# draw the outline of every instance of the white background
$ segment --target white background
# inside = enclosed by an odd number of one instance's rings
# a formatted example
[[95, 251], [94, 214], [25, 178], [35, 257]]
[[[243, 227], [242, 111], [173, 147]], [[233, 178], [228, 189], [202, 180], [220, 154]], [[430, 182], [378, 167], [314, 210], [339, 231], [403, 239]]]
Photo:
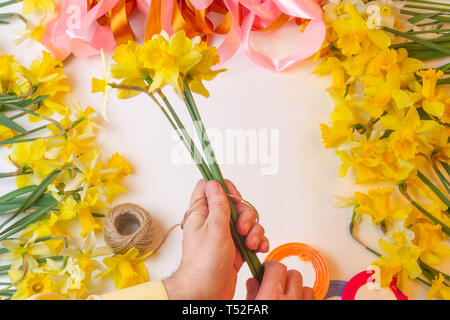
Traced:
[[[367, 190], [353, 185], [354, 178], [338, 179], [337, 172], [340, 162], [334, 151], [324, 149], [320, 137], [319, 123], [327, 123], [333, 104], [325, 89], [330, 86], [332, 79], [310, 74], [317, 63], [311, 60], [303, 62], [286, 72], [275, 73], [253, 63], [240, 51], [223, 66], [230, 70], [218, 76], [216, 80], [206, 84], [211, 94], [211, 98], [196, 97], [206, 127], [212, 129], [279, 129], [279, 172], [273, 175], [261, 175], [261, 165], [223, 164], [222, 169], [226, 178], [234, 181], [243, 196], [257, 208], [271, 245], [271, 249], [288, 242], [303, 242], [321, 251], [328, 263], [331, 280], [347, 280], [364, 269], [376, 258], [350, 238], [348, 231], [351, 209], [333, 209], [334, 198], [330, 194], [352, 195], [355, 190]], [[140, 205], [152, 213], [155, 220], [157, 234], [155, 245], [168, 227], [180, 222], [187, 208], [191, 192], [200, 175], [195, 165], [180, 165], [172, 162], [171, 153], [177, 141], [172, 138], [172, 130], [160, 112], [147, 97], [141, 96], [130, 100], [113, 99], [108, 108], [110, 123], [103, 123], [104, 129], [97, 139], [106, 158], [118, 151], [132, 164], [133, 174], [124, 180], [129, 193], [118, 197], [114, 204], [132, 202]], [[101, 77], [100, 57], [71, 58], [64, 67], [75, 96], [85, 107], [89, 105], [98, 109], [101, 104], [101, 95], [91, 95], [91, 77]], [[162, 248], [146, 261], [151, 279], [161, 279], [168, 276], [177, 268], [181, 251], [181, 232], [178, 228], [169, 238]], [[24, 27], [21, 23], [15, 22], [8, 26], [0, 26], [0, 53], [16, 54], [18, 61], [27, 64], [41, 53], [42, 47], [31, 40], [19, 46], [12, 46], [13, 30]], [[286, 28], [270, 36], [255, 36], [255, 46], [277, 58], [286, 55], [295, 43], [296, 29]], [[380, 234], [367, 221], [359, 229], [359, 236], [374, 247]], [[312, 285], [315, 276], [310, 265], [289, 259], [286, 263], [303, 271], [306, 284]], [[235, 298], [245, 298], [245, 280], [251, 275], [245, 264], [240, 272]], [[413, 300], [426, 298], [426, 289], [410, 280], [408, 294]], [[390, 292], [361, 290], [358, 296], [362, 298], [392, 298]], [[166, 90], [185, 123], [190, 123], [182, 102], [175, 97], [170, 90]], [[142, 36], [144, 23], [143, 16], [137, 15], [132, 22], [137, 34]], [[3, 179], [0, 186], [2, 194], [15, 186], [12, 180]], [[2, 160], [0, 167], [2, 172], [9, 169]], [[99, 288], [93, 292], [112, 290], [111, 287]], [[1, 157], [6, 156], [7, 151], [2, 149]], [[259, 254], [262, 261], [266, 254]]]

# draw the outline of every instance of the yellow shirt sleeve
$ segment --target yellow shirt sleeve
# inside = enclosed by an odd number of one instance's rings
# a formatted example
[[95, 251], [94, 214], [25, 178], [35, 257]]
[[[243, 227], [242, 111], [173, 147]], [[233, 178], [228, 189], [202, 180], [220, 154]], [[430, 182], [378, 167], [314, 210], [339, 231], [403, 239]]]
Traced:
[[[161, 281], [151, 281], [139, 285], [127, 288], [113, 292], [101, 295], [92, 295], [87, 298], [87, 300], [168, 300], [168, 295], [166, 289]], [[28, 300], [69, 300], [68, 298], [63, 296], [59, 294], [49, 292], [35, 295], [29, 298]]]
[[123, 289], [113, 292], [101, 295], [92, 295], [88, 297], [88, 300], [168, 300], [168, 295], [166, 289], [161, 281], [152, 281], [148, 282], [135, 286]]

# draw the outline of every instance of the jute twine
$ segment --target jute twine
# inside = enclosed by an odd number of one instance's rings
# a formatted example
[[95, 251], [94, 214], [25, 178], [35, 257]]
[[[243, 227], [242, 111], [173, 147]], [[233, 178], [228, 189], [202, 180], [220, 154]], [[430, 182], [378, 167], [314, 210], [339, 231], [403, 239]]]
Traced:
[[[113, 250], [116, 254], [123, 254], [133, 247], [136, 247], [141, 255], [147, 253], [154, 240], [154, 231], [151, 214], [138, 205], [130, 203], [126, 203], [114, 207], [105, 218], [104, 227], [104, 237], [105, 241]], [[204, 196], [194, 201], [184, 215], [182, 223], [174, 225], [166, 232], [158, 245], [152, 252], [156, 252], [162, 245], [173, 230], [180, 225], [182, 230], [189, 215], [195, 210], [196, 205], [201, 201], [207, 200]], [[257, 210], [252, 204], [240, 197], [230, 194], [226, 195], [240, 202], [241, 202], [255, 211], [257, 215], [257, 222], [259, 222], [259, 215]], [[128, 232], [130, 226], [136, 225], [139, 227], [133, 232]]]
[[[141, 255], [147, 252], [154, 239], [154, 229], [152, 223], [152, 218], [149, 212], [137, 205], [130, 203], [126, 203], [114, 207], [105, 218], [104, 227], [104, 238], [106, 243], [112, 248], [115, 253], [123, 254], [133, 247], [136, 247], [139, 251]], [[138, 225], [137, 229], [132, 233], [129, 228], [134, 225]]]

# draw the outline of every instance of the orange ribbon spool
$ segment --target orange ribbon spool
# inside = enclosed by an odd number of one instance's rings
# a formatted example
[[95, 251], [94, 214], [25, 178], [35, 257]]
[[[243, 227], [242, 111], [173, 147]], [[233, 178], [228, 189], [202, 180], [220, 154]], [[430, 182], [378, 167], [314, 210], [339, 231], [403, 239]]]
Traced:
[[311, 262], [315, 271], [315, 280], [313, 290], [317, 300], [323, 300], [328, 292], [329, 284], [329, 272], [328, 267], [324, 258], [320, 252], [306, 244], [300, 243], [287, 243], [276, 248], [269, 253], [265, 259], [265, 261], [272, 260], [279, 262], [283, 259], [292, 256], [297, 256], [302, 260]]

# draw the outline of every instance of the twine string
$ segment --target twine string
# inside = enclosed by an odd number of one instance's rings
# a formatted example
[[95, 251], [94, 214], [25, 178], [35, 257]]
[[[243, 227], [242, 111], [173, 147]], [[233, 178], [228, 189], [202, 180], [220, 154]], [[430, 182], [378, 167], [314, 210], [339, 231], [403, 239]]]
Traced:
[[[142, 255], [149, 251], [149, 248], [153, 242], [154, 238], [154, 230], [151, 215], [146, 210], [139, 206], [131, 203], [126, 203], [113, 208], [105, 218], [104, 231], [105, 242], [110, 245], [114, 252], [120, 254], [126, 253], [131, 247], [136, 247]], [[165, 242], [172, 231], [179, 227], [183, 230], [185, 222], [189, 216], [195, 209], [198, 203], [207, 199], [203, 196], [192, 202], [189, 208], [184, 215], [182, 222], [174, 225], [167, 230], [159, 243], [153, 251], [153, 253], [157, 252]], [[247, 206], [256, 212], [257, 217], [256, 221], [259, 222], [259, 213], [252, 204], [241, 197], [227, 193], [228, 197], [235, 199]], [[140, 225], [133, 233], [126, 233], [126, 228], [134, 223]]]

